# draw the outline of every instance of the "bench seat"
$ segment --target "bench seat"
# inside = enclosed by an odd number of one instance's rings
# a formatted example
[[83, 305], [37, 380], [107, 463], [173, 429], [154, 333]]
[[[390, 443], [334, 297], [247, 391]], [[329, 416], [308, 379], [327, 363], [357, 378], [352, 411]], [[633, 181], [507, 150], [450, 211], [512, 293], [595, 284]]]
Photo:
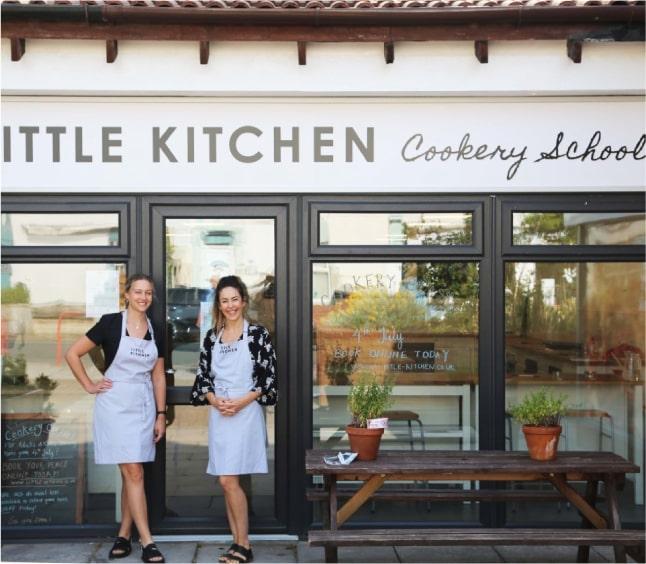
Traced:
[[479, 528], [439, 529], [362, 529], [324, 530], [310, 531], [308, 537], [309, 544], [313, 546], [338, 547], [363, 545], [408, 546], [487, 545], [589, 545], [593, 546], [612, 545], [637, 546], [644, 544], [644, 531], [638, 530], [589, 529]]

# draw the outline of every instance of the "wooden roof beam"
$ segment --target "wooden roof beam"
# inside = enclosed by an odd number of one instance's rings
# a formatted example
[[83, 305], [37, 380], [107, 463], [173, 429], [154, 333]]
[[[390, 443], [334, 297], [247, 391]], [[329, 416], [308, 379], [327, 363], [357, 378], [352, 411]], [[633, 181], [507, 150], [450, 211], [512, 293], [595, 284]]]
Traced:
[[307, 64], [306, 55], [307, 55], [306, 42], [304, 41], [299, 41], [297, 42], [298, 52], [298, 64], [302, 66]]
[[269, 29], [257, 26], [215, 25], [161, 25], [115, 24], [71, 22], [23, 21], [5, 20], [3, 11], [3, 24], [0, 30], [2, 37], [10, 38], [51, 39], [80, 39], [148, 41], [225, 41], [346, 42], [372, 42], [379, 43], [403, 41], [479, 41], [566, 40], [571, 38], [616, 41], [644, 41], [644, 23], [630, 24], [619, 27], [601, 23], [579, 24], [525, 25], [521, 27], [493, 22], [470, 25], [466, 27], [443, 25], [389, 27], [375, 26], [343, 26], [331, 28], [299, 26], [284, 26]]
[[570, 59], [575, 63], [581, 63], [582, 57], [582, 41], [574, 39], [568, 39], [566, 44], [567, 46], [567, 54]]
[[209, 60], [210, 52], [210, 41], [200, 41], [199, 44], [200, 64], [204, 65], [208, 64]]
[[384, 43], [384, 55], [386, 64], [392, 64], [394, 61], [394, 43], [391, 41], [389, 41]]
[[110, 39], [106, 41], [106, 63], [112, 63], [116, 60], [118, 53], [118, 41], [114, 39]]
[[476, 40], [474, 43], [475, 52], [475, 56], [482, 65], [488, 63], [488, 41], [484, 40]]
[[25, 52], [26, 46], [26, 40], [23, 38], [11, 38], [10, 42], [11, 46], [11, 61], [20, 61]]

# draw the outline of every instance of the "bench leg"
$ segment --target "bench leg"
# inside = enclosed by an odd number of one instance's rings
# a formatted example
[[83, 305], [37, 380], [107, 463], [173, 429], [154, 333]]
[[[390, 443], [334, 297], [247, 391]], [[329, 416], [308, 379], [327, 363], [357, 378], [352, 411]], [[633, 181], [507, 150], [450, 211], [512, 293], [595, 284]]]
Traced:
[[[596, 503], [598, 488], [598, 480], [589, 480], [586, 486], [585, 499], [594, 509]], [[582, 545], [578, 547], [576, 562], [581, 563], [585, 563], [589, 562], [590, 545]], [[582, 522], [582, 528], [589, 529], [593, 527], [592, 523], [583, 515]]]
[[[611, 527], [615, 530], [621, 530], [621, 524], [617, 495], [616, 480], [614, 475], [606, 475], [604, 481], [605, 481], [607, 502], [609, 513], [609, 528]], [[623, 563], [627, 562], [626, 551], [626, 547], [623, 545], [614, 545], [615, 562], [619, 562]]]
[[325, 562], [328, 563], [337, 563], [338, 561], [338, 551], [337, 547], [326, 546], [324, 550], [325, 550]]
[[[337, 513], [338, 507], [336, 475], [327, 475], [325, 478], [327, 489], [329, 493], [327, 508], [327, 514], [325, 515], [327, 527], [331, 530], [335, 530], [338, 528], [337, 523]], [[338, 548], [335, 546], [325, 546], [324, 550], [326, 563], [338, 563]]]

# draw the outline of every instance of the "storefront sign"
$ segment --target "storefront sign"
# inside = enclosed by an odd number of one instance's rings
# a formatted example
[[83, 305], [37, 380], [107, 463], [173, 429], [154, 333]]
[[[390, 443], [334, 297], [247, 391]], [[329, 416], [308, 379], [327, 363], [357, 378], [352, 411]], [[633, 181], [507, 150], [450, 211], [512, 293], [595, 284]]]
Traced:
[[646, 185], [644, 166], [646, 156], [645, 113], [642, 97], [626, 97], [610, 99], [575, 98], [547, 99], [393, 99], [199, 100], [127, 99], [121, 100], [8, 98], [3, 104], [3, 169], [5, 191], [223, 192], [392, 191], [640, 190]]

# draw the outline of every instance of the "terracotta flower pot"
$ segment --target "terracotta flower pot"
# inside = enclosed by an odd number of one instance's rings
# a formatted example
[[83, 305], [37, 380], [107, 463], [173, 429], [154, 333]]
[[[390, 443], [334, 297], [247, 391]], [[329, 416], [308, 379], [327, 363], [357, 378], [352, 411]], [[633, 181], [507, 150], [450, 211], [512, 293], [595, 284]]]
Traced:
[[554, 460], [557, 455], [558, 442], [562, 429], [560, 425], [556, 426], [544, 427], [525, 425], [522, 428], [527, 444], [530, 457], [535, 460], [544, 461]]
[[384, 432], [384, 428], [378, 428], [370, 429], [351, 426], [347, 426], [346, 431], [349, 437], [351, 451], [358, 453], [357, 460], [367, 461], [376, 460], [381, 438]]

